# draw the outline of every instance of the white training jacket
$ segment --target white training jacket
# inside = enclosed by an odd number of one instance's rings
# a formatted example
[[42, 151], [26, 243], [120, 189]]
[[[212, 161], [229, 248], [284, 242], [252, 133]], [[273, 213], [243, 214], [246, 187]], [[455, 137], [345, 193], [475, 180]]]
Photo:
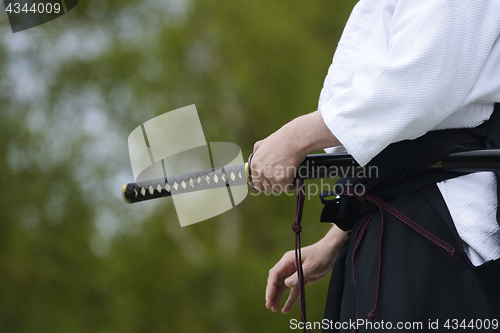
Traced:
[[[391, 143], [419, 137], [432, 130], [475, 127], [490, 118], [495, 102], [500, 102], [500, 0], [360, 0], [354, 8], [347, 23], [325, 80], [319, 99], [319, 109], [327, 126], [359, 164], [364, 165]], [[496, 179], [492, 173], [481, 172], [441, 182], [438, 186], [448, 207], [471, 262], [477, 266], [489, 260], [500, 258], [500, 227], [496, 220]]]

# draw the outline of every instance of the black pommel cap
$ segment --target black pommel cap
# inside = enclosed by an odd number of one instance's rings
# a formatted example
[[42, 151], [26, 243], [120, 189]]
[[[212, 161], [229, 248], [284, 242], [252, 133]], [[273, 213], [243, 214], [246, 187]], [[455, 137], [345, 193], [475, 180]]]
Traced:
[[[170, 187], [159, 187], [159, 185], [153, 186], [152, 184], [146, 185], [140, 185], [136, 183], [130, 183], [122, 186], [122, 193], [123, 199], [127, 204], [134, 203], [154, 199], [163, 197], [167, 197], [171, 195], [171, 191]], [[157, 180], [147, 182], [153, 183], [157, 182]]]

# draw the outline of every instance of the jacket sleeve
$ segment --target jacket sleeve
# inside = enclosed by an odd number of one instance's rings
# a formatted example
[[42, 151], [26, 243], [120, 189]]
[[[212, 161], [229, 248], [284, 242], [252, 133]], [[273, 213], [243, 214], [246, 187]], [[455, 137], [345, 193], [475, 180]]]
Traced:
[[[500, 97], [500, 0], [455, 1], [447, 0], [428, 0], [386, 1], [376, 0], [371, 6], [386, 6], [378, 10], [378, 34], [373, 21], [362, 19], [370, 8], [355, 8], [345, 29], [327, 76], [320, 98], [320, 110], [326, 125], [349, 152], [363, 166], [391, 143], [418, 137], [439, 126], [442, 122], [455, 116], [465, 109], [469, 112], [477, 112], [478, 124], [464, 124], [460, 127], [473, 127], [487, 119], [491, 113], [488, 102]], [[362, 47], [369, 44], [370, 49]]]

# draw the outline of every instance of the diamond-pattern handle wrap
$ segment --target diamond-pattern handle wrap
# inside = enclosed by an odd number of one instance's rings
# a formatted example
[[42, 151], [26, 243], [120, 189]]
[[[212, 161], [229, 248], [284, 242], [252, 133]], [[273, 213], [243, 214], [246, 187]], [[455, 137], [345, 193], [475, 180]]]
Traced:
[[184, 193], [231, 186], [246, 185], [248, 182], [246, 169], [248, 164], [244, 163], [190, 173], [177, 175], [166, 178], [162, 178], [126, 184], [122, 188], [122, 192], [123, 198], [126, 203], [132, 203]]

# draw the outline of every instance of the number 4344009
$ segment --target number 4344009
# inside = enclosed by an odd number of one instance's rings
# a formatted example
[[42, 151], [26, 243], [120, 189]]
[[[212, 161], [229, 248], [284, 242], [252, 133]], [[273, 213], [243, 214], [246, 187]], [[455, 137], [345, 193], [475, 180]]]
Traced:
[[6, 9], [7, 13], [13, 13], [17, 14], [22, 12], [27, 14], [28, 13], [59, 13], [61, 10], [61, 5], [58, 3], [53, 4], [49, 3], [44, 3], [32, 4], [28, 9], [28, 4], [24, 4], [21, 9], [21, 3], [9, 3]]

